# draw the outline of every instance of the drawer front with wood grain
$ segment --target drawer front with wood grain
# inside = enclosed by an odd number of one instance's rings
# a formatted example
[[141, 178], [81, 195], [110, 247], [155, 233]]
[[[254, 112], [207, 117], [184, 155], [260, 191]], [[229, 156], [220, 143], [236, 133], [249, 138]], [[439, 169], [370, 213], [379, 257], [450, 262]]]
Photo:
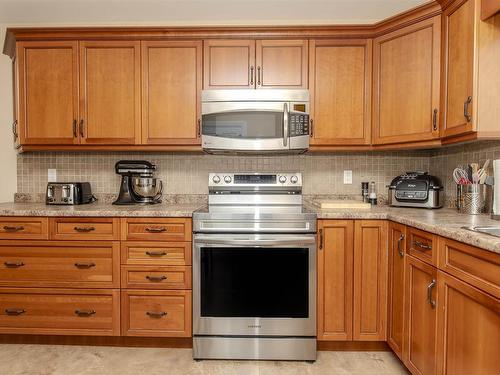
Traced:
[[119, 263], [120, 249], [119, 242], [55, 242], [51, 241], [45, 242], [39, 241], [27, 243], [20, 241], [0, 241], [0, 286], [53, 287], [92, 288], [120, 288], [120, 267]]
[[500, 254], [494, 253], [446, 238], [441, 237], [439, 240], [439, 257], [438, 261], [440, 269], [500, 299]]
[[120, 221], [118, 218], [50, 218], [50, 238], [56, 240], [120, 240], [120, 233], [119, 229]]
[[191, 241], [191, 219], [187, 218], [126, 218], [122, 220], [122, 240], [135, 241]]
[[407, 234], [407, 253], [424, 262], [432, 265], [437, 267], [437, 249], [438, 237], [435, 235], [412, 227], [408, 227]]
[[149, 266], [143, 266], [139, 267], [135, 266], [123, 266], [121, 270], [122, 280], [121, 284], [123, 288], [150, 289], [191, 289], [191, 266], [165, 266], [161, 267]]
[[48, 219], [41, 217], [0, 217], [0, 239], [18, 239], [41, 240], [48, 239]]
[[0, 333], [46, 334], [95, 335], [119, 335], [119, 291], [91, 290], [32, 289], [0, 289]]
[[156, 291], [130, 290], [128, 291], [122, 291], [122, 335], [129, 336], [174, 337], [191, 337], [191, 291]]
[[170, 243], [164, 242], [122, 242], [122, 249], [121, 254], [122, 258], [121, 262], [125, 265], [153, 265], [157, 266], [170, 265], [178, 265], [180, 266], [191, 265], [192, 243], [190, 242], [174, 242]]

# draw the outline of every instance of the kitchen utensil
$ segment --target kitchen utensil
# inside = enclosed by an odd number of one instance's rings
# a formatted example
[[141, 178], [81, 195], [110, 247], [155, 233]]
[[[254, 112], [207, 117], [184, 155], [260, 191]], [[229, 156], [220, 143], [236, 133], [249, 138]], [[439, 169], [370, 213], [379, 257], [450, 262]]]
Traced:
[[467, 172], [463, 169], [459, 167], [456, 167], [453, 172], [453, 176], [455, 183], [459, 185], [463, 185], [470, 184], [471, 182], [468, 177], [468, 176]]

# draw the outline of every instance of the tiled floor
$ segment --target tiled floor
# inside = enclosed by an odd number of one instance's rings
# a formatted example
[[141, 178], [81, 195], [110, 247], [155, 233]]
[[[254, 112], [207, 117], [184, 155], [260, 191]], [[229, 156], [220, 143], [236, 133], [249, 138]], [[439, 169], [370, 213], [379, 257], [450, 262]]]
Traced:
[[317, 361], [313, 364], [301, 362], [207, 361], [194, 362], [191, 357], [191, 349], [161, 349], [67, 346], [27, 345], [0, 345], [0, 374], [17, 375], [141, 375], [259, 375], [345, 375], [349, 374], [364, 375], [376, 374], [381, 375], [408, 374], [395, 356], [388, 352], [319, 352]]

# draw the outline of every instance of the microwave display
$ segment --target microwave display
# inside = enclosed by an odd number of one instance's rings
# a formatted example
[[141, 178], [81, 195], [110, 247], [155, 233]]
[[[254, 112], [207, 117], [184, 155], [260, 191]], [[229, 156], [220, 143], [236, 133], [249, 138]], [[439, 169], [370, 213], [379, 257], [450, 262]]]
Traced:
[[292, 105], [293, 111], [294, 112], [299, 112], [306, 113], [306, 105], [304, 104], [296, 104], [296, 103]]

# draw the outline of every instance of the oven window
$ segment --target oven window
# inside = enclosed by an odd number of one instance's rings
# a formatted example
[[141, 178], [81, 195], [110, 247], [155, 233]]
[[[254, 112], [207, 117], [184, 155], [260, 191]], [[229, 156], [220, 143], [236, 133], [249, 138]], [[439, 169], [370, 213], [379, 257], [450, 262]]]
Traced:
[[251, 111], [245, 112], [220, 113], [215, 114], [203, 115], [203, 120], [202, 129], [203, 135], [214, 136], [228, 138], [249, 138], [258, 139], [283, 138], [283, 112]]
[[273, 318], [308, 318], [309, 292], [309, 257], [307, 248], [201, 248], [201, 317], [250, 317]]

